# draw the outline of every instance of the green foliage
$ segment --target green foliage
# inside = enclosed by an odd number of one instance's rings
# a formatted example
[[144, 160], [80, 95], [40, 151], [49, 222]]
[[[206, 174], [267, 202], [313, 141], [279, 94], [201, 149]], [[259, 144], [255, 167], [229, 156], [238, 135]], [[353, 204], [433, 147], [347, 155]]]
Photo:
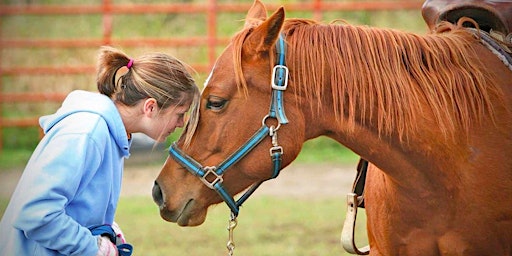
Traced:
[[27, 149], [29, 150], [34, 149], [37, 144], [37, 139], [40, 134], [40, 129], [37, 127], [15, 128], [10, 127], [8, 128], [4, 128], [3, 131], [5, 135], [3, 141], [5, 148], [12, 149], [16, 148], [19, 149]]
[[333, 140], [326, 137], [321, 137], [306, 142], [303, 147], [301, 152], [297, 158], [296, 161], [300, 163], [320, 163], [318, 162], [327, 163], [353, 163], [357, 161], [359, 157], [353, 152], [337, 142]]
[[7, 198], [0, 197], [0, 214], [1, 212], [0, 216], [3, 216], [3, 214], [5, 210], [6, 209], [9, 202], [9, 199]]
[[19, 170], [22, 169], [25, 164], [26, 164], [32, 153], [32, 149], [3, 149], [0, 153], [0, 171], [15, 169]]
[[17, 168], [18, 169], [25, 165], [36, 146], [38, 141], [39, 135], [39, 129], [35, 127], [30, 127], [26, 128], [3, 128], [3, 149], [0, 153], [0, 171], [5, 170]]

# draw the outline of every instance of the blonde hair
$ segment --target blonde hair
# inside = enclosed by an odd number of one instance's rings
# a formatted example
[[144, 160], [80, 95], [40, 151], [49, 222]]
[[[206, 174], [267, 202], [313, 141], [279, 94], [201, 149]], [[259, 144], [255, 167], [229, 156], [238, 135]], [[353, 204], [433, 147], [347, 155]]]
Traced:
[[[199, 90], [183, 62], [169, 55], [162, 53], [151, 53], [143, 55], [135, 59], [131, 59], [122, 51], [112, 47], [106, 46], [100, 47], [97, 66], [97, 87], [99, 92], [126, 106], [132, 106], [136, 104], [141, 100], [148, 98], [155, 98], [160, 109], [165, 109], [171, 106], [180, 106], [190, 103], [197, 104], [199, 99]], [[116, 79], [116, 72], [123, 67], [128, 67], [128, 72]]]

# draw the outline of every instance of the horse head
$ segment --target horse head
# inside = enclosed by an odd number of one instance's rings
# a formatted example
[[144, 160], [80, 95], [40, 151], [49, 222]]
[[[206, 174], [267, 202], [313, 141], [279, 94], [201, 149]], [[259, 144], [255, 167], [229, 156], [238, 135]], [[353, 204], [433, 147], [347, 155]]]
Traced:
[[[274, 176], [274, 164], [269, 153], [277, 146], [283, 155], [278, 155], [281, 166], [286, 166], [298, 155], [303, 141], [300, 137], [304, 135], [304, 122], [292, 97], [286, 98], [286, 115], [294, 121], [287, 124], [269, 112], [273, 91], [271, 84], [276, 48], [285, 15], [282, 7], [269, 17], [262, 3], [256, 0], [248, 13], [245, 22], [244, 29], [235, 36], [230, 44], [218, 58], [205, 84], [197, 114], [197, 123], [188, 125], [181, 137], [170, 150], [179, 157], [168, 157], [155, 183], [153, 194], [155, 202], [159, 205], [161, 217], [166, 220], [184, 226], [193, 226], [202, 224], [206, 217], [208, 207], [226, 200], [221, 194], [236, 195], [252, 185]], [[233, 157], [236, 153], [250, 156], [243, 158]], [[249, 149], [242, 149], [252, 142]], [[278, 108], [285, 108], [281, 103]], [[188, 143], [186, 136], [191, 136]]]

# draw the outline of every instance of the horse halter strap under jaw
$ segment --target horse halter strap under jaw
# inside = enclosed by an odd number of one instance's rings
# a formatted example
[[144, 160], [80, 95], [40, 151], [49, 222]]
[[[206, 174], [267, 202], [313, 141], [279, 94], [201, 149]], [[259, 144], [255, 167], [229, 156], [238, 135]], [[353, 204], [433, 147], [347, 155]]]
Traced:
[[[169, 154], [176, 161], [190, 172], [196, 176], [208, 187], [216, 191], [226, 203], [230, 209], [232, 214], [232, 218], [238, 216], [240, 207], [265, 180], [259, 182], [254, 184], [236, 201], [223, 185], [223, 176], [226, 171], [245, 156], [268, 136], [271, 137], [272, 147], [269, 149], [271, 158], [273, 162], [273, 170], [272, 175], [269, 179], [277, 177], [281, 169], [281, 155], [284, 153], [282, 147], [278, 145], [277, 138], [277, 132], [282, 124], [287, 124], [288, 122], [284, 109], [283, 100], [283, 92], [287, 89], [289, 71], [285, 63], [285, 58], [286, 46], [283, 38], [281, 34], [276, 45], [277, 63], [273, 69], [271, 81], [272, 93], [269, 114], [264, 117], [262, 121], [262, 127], [244, 144], [230, 156], [217, 166], [203, 166], [191, 157], [187, 155], [177, 147], [176, 142], [173, 143], [169, 149]], [[270, 118], [277, 119], [278, 123], [276, 128], [275, 125], [267, 126], [266, 120]]]

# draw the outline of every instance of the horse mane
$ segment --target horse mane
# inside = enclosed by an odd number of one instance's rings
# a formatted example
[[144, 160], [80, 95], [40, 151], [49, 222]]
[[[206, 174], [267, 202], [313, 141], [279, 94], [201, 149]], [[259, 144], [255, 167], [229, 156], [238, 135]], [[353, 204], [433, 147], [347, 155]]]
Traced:
[[[415, 124], [419, 122], [424, 111], [432, 111], [435, 121], [445, 138], [454, 138], [456, 129], [462, 129], [467, 134], [473, 121], [494, 113], [491, 101], [493, 93], [500, 94], [500, 90], [485, 71], [484, 65], [476, 58], [477, 54], [471, 44], [479, 39], [464, 29], [461, 25], [443, 24], [437, 29], [443, 33], [434, 33], [421, 36], [416, 34], [394, 30], [344, 24], [321, 24], [313, 20], [301, 19], [287, 19], [281, 31], [286, 35], [287, 51], [286, 59], [298, 104], [305, 101], [321, 115], [325, 105], [332, 105], [336, 121], [344, 124], [344, 129], [353, 130], [357, 124], [373, 123], [377, 127], [379, 135], [397, 133], [401, 141], [418, 132]], [[252, 29], [244, 29], [234, 36], [232, 40], [237, 81], [239, 88], [247, 93], [247, 85], [241, 69], [241, 54], [243, 41], [250, 33]], [[321, 104], [324, 99], [332, 100], [332, 104]]]

